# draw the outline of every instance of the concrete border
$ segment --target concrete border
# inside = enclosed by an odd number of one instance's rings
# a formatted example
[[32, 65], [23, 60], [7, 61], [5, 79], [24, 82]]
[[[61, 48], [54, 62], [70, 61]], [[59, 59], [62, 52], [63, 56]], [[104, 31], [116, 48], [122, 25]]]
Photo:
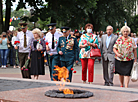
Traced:
[[[138, 94], [138, 89], [130, 88], [125, 88], [110, 86], [104, 86], [100, 85], [86, 84], [75, 83], [71, 83], [65, 82], [65, 85], [71, 87], [78, 87], [76, 88], [80, 87], [80, 88], [95, 89], [101, 90], [116, 91], [121, 92], [134, 93]], [[32, 82], [37, 82], [44, 83], [55, 84], [59, 84], [63, 82], [54, 81], [44, 80], [40, 80], [26, 79], [18, 78], [14, 78], [0, 77], [0, 79], [7, 80], [14, 80], [25, 81], [29, 82], [27, 81]]]

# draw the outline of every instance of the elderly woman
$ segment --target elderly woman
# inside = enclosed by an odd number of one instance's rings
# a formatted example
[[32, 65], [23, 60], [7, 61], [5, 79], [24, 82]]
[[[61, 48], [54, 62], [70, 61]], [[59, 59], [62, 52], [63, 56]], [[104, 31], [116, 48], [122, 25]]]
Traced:
[[87, 69], [87, 65], [88, 67], [88, 81], [90, 85], [93, 81], [94, 69], [94, 63], [95, 59], [94, 57], [90, 57], [90, 52], [91, 48], [99, 47], [98, 46], [98, 40], [96, 35], [94, 34], [92, 34], [93, 26], [93, 25], [89, 23], [85, 25], [85, 31], [86, 29], [87, 33], [83, 34], [80, 39], [79, 43], [79, 47], [81, 48], [79, 56], [80, 60], [81, 58], [82, 68], [82, 77], [83, 83], [86, 83]]
[[9, 52], [8, 49], [8, 45], [6, 44], [10, 43], [7, 36], [6, 37], [6, 32], [4, 32], [3, 31], [2, 36], [0, 39], [0, 51], [2, 64], [1, 68], [6, 68], [7, 63], [7, 59], [8, 53]]
[[34, 36], [34, 38], [31, 43], [31, 47], [28, 58], [29, 60], [31, 56], [32, 61], [31, 59], [31, 65], [30, 74], [33, 75], [34, 75], [34, 79], [38, 79], [39, 75], [45, 75], [44, 62], [44, 53], [42, 53], [46, 50], [46, 46], [44, 41], [41, 37], [42, 32], [37, 28], [35, 28], [32, 32]]
[[129, 83], [131, 71], [133, 66], [133, 62], [137, 62], [136, 44], [135, 43], [133, 39], [134, 38], [132, 38], [128, 36], [130, 33], [130, 28], [128, 26], [124, 26], [121, 28], [121, 32], [123, 36], [119, 37], [116, 42], [114, 46], [113, 50], [115, 53], [115, 73], [119, 74], [119, 77], [121, 85], [120, 87], [123, 87], [124, 81], [125, 83], [125, 88], [127, 88]]

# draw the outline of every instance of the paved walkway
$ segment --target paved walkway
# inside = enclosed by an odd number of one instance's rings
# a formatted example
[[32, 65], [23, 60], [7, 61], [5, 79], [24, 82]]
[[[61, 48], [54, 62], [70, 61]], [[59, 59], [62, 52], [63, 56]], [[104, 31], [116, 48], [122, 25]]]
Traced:
[[[104, 85], [103, 72], [102, 74], [103, 69], [102, 71], [102, 67], [101, 63], [100, 63], [96, 61], [95, 63], [94, 72], [94, 80], [93, 84], [96, 85]], [[17, 78], [22, 78], [21, 74], [20, 69], [17, 68], [15, 69], [11, 67], [6, 68], [8, 69], [0, 69], [0, 77], [8, 77], [12, 78], [10, 77]], [[77, 71], [77, 73], [73, 73], [73, 78], [72, 82], [75, 83], [82, 83], [81, 76], [81, 66], [77, 66], [73, 68]], [[45, 75], [41, 75], [39, 78], [39, 80], [50, 80], [49, 69], [46, 65], [45, 71], [46, 73]], [[114, 86], [120, 87], [120, 84], [118, 75], [114, 75]], [[130, 81], [129, 87], [132, 88], [138, 88], [138, 81], [136, 82], [132, 82]], [[85, 83], [88, 84], [88, 83], [89, 82]], [[33, 75], [32, 78], [33, 80]]]
[[104, 82], [102, 72], [102, 66], [100, 63], [96, 62], [95, 61], [95, 65], [94, 81], [92, 85], [88, 84], [88, 81], [86, 84], [82, 84], [81, 75], [81, 66], [77, 66], [73, 68], [78, 72], [74, 74], [73, 75], [73, 81], [70, 83], [66, 83], [66, 87], [73, 89], [87, 90], [93, 92], [94, 96], [86, 99], [69, 99], [51, 98], [44, 95], [46, 91], [54, 89], [58, 89], [60, 82], [50, 82], [49, 71], [48, 67], [45, 68], [46, 74], [42, 76], [39, 77], [39, 80], [27, 79], [23, 79], [21, 76], [21, 74], [20, 69], [16, 68], [16, 69], [9, 67], [6, 69], [0, 69], [0, 102], [66, 102], [108, 102], [124, 102], [133, 101], [138, 102], [138, 82], [131, 82], [130, 80], [129, 88], [123, 88], [119, 87], [120, 85], [118, 75], [115, 75], [114, 80], [114, 86], [103, 86]]
[[93, 97], [78, 99], [70, 99], [58, 98], [54, 98], [48, 97], [44, 95], [46, 91], [51, 90], [57, 90], [59, 86], [60, 82], [54, 82], [43, 80], [36, 80], [26, 79], [8, 78], [1, 78], [0, 76], [0, 100], [4, 99], [7, 100], [11, 100], [9, 101], [3, 101], [6, 102], [27, 102], [66, 102], [64, 101], [69, 102], [123, 102], [134, 101], [138, 100], [138, 89], [130, 88], [129, 89], [123, 88], [114, 87], [110, 86], [110, 87], [98, 85], [81, 84], [77, 83], [64, 83], [66, 84], [65, 88], [74, 89], [85, 90], [93, 92], [94, 96]]

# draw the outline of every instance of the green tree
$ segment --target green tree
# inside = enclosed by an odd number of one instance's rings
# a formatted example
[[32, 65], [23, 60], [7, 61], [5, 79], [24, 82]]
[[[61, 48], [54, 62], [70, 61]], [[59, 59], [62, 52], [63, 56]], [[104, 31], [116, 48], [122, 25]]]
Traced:
[[[28, 16], [23, 17], [23, 21], [24, 20], [32, 22], [35, 22], [35, 25], [43, 28], [45, 25], [45, 23], [54, 22], [56, 22], [58, 27], [63, 26], [68, 26], [74, 29], [84, 25], [89, 22], [90, 24], [91, 22], [94, 26], [94, 30], [103, 30], [109, 24], [113, 26], [114, 28], [115, 29], [122, 26], [123, 25], [125, 20], [128, 22], [128, 25], [131, 24], [131, 18], [132, 14], [135, 10], [136, 0], [45, 0], [46, 4], [44, 4], [43, 0], [19, 0], [18, 5], [16, 10], [18, 10], [22, 8], [26, 9], [26, 5], [24, 4], [28, 3], [30, 7], [32, 7], [34, 10], [33, 14]], [[14, 0], [5, 0], [6, 4], [5, 19], [6, 17], [5, 24], [5, 31], [8, 30], [9, 26], [9, 21], [11, 16], [11, 11], [12, 2], [16, 1]], [[3, 18], [1, 13], [2, 11], [2, 6], [0, 3], [0, 27], [4, 26], [3, 25], [2, 20]], [[17, 24], [12, 24], [15, 25]]]
[[[25, 9], [21, 9], [17, 11], [15, 10], [11, 12], [11, 17], [16, 17], [14, 18], [18, 17], [16, 18], [21, 18], [27, 15], [28, 17], [30, 14], [30, 12]], [[11, 22], [11, 26], [18, 27], [18, 22], [19, 24], [20, 20], [14, 20]]]
[[5, 26], [4, 29], [5, 27], [4, 31], [10, 30], [9, 29], [9, 25], [11, 12], [12, 0], [6, 0], [6, 4], [5, 2], [6, 6], [5, 19]]
[[137, 33], [138, 31], [138, 15], [135, 16], [130, 19], [132, 20], [129, 26], [130, 26], [131, 30], [131, 32], [133, 32]]
[[[111, 0], [113, 1], [107, 0], [101, 0], [97, 1], [97, 7], [96, 9], [92, 8], [91, 10], [92, 11], [88, 13], [88, 17], [89, 17], [87, 21], [87, 22], [91, 22], [94, 26], [94, 30], [97, 31], [101, 30], [105, 30], [107, 25], [111, 25], [115, 28], [113, 29], [117, 29], [119, 27], [120, 24], [120, 27], [122, 23], [123, 24], [127, 16], [128, 16], [124, 8], [123, 3], [121, 0], [120, 1], [118, 0]], [[119, 24], [116, 23], [118, 22]], [[118, 24], [118, 27], [117, 26]]]
[[98, 0], [53, 0], [55, 1], [51, 0], [46, 0], [48, 3], [48, 11], [51, 11], [48, 13], [51, 18], [51, 22], [56, 22], [63, 25], [64, 26], [69, 26], [74, 29], [85, 24], [85, 20], [84, 20], [87, 16], [87, 12], [90, 11], [90, 8], [95, 8], [96, 6], [96, 1]]
[[[42, 5], [45, 3], [41, 0], [26, 0], [31, 7], [34, 7], [34, 12], [32, 17], [27, 19], [29, 19], [29, 21], [34, 21], [35, 23], [38, 19], [36, 18], [40, 18], [42, 21], [46, 21], [49, 18], [51, 18], [51, 22], [55, 22], [59, 24], [57, 24], [60, 28], [60, 25], [67, 26], [69, 26], [73, 28], [79, 27], [80, 25], [85, 24], [85, 22], [84, 18], [88, 17], [86, 16], [87, 12], [91, 9], [90, 8], [94, 7], [92, 8], [96, 7], [96, 1], [98, 0], [45, 0], [47, 3], [47, 5]], [[25, 2], [24, 4], [23, 0], [20, 0], [19, 4], [17, 8], [18, 11], [21, 8], [25, 8]], [[41, 6], [41, 8], [38, 7]]]
[[3, 13], [2, 10], [3, 12], [2, 5], [2, 0], [0, 0], [0, 35], [3, 30]]
[[[125, 10], [127, 14], [126, 20], [128, 25], [130, 25], [132, 21], [132, 17], [136, 15], [136, 4], [137, 6], [136, 1], [138, 0], [122, 0], [123, 7]], [[128, 2], [129, 2], [129, 3], [128, 4]]]

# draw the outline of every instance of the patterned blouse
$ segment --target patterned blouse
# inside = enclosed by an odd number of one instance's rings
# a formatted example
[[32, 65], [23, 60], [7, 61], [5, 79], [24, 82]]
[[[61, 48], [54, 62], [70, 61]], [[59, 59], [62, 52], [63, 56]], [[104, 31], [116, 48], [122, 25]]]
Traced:
[[115, 54], [115, 58], [120, 61], [129, 61], [134, 59], [134, 56], [133, 49], [136, 48], [135, 42], [134, 42], [133, 38], [129, 37], [128, 39], [123, 39], [123, 37], [119, 37], [116, 42], [114, 46], [112, 47], [116, 48], [118, 53], [122, 55], [122, 58], [120, 58], [116, 55]]
[[[83, 34], [80, 39], [79, 41], [79, 47], [81, 45], [87, 44], [87, 42], [90, 42], [90, 43], [95, 43], [98, 48], [99, 43], [98, 43], [98, 39], [97, 36], [95, 34], [91, 34], [91, 36], [88, 36], [87, 34]], [[79, 58], [92, 58], [92, 57], [90, 57], [90, 51], [92, 47], [91, 46], [88, 46], [84, 48], [81, 48], [81, 50], [80, 50]], [[94, 58], [94, 57], [93, 57]]]
[[[44, 52], [45, 50], [46, 52], [46, 47], [45, 42], [42, 38], [38, 40], [35, 40], [34, 37], [31, 43], [31, 48], [29, 52], [29, 56], [28, 54], [29, 58], [31, 55], [31, 51], [36, 51], [37, 50], [36, 46], [38, 42], [40, 44], [44, 47], [40, 50]], [[35, 43], [36, 41], [36, 45]]]

